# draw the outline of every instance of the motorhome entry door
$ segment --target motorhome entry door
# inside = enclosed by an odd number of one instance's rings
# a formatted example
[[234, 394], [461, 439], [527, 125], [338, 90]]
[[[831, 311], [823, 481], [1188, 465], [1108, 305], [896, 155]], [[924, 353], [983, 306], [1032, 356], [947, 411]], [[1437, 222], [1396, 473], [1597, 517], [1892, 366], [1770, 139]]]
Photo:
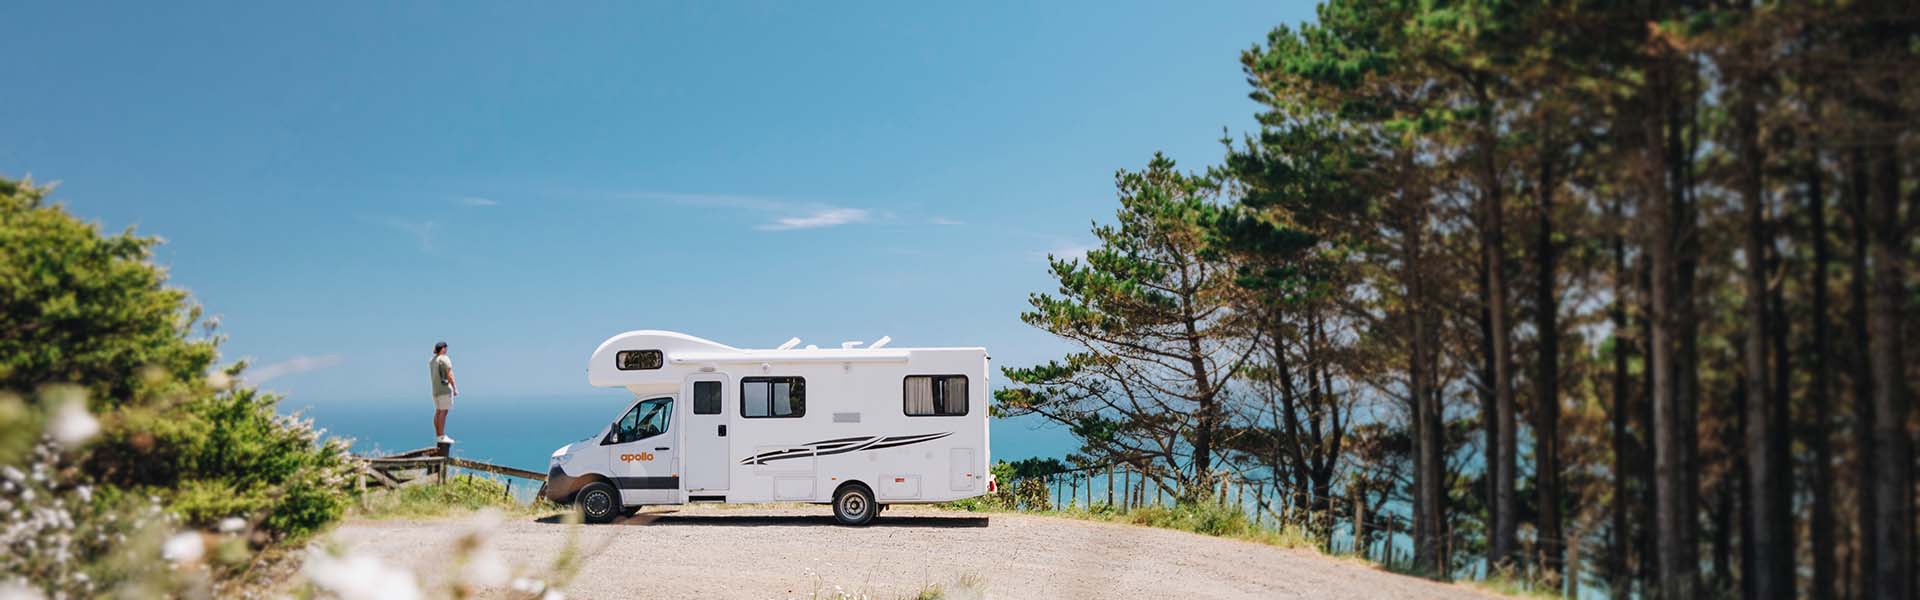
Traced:
[[686, 482], [684, 487], [691, 493], [724, 491], [729, 488], [730, 455], [728, 431], [731, 409], [736, 403], [730, 396], [734, 393], [728, 384], [726, 376], [719, 374], [698, 374], [688, 378], [686, 398], [690, 398], [686, 420], [684, 461]]

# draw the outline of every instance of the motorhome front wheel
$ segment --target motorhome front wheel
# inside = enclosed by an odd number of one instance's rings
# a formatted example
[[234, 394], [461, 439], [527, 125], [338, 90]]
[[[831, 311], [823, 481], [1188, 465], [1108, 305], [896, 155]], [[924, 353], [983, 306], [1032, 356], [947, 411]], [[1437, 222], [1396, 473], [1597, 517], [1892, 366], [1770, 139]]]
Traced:
[[575, 499], [576, 507], [586, 521], [592, 523], [610, 523], [620, 508], [618, 492], [610, 485], [604, 482], [594, 482], [581, 489]]
[[843, 525], [856, 526], [864, 526], [871, 522], [877, 512], [877, 506], [873, 500], [872, 494], [863, 486], [854, 484], [845, 486], [837, 493], [833, 504], [836, 520]]

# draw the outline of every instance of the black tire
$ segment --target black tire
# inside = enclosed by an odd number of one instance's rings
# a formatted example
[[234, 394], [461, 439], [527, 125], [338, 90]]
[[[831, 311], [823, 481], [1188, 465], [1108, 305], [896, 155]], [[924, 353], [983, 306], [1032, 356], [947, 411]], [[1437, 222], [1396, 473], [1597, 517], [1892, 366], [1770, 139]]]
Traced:
[[862, 484], [848, 484], [840, 488], [834, 495], [833, 508], [836, 521], [842, 525], [859, 527], [868, 525], [878, 512], [878, 506], [874, 501], [872, 493]]
[[623, 510], [619, 493], [612, 485], [602, 481], [595, 481], [578, 490], [574, 500], [575, 509], [580, 513], [585, 521], [591, 523], [611, 523]]

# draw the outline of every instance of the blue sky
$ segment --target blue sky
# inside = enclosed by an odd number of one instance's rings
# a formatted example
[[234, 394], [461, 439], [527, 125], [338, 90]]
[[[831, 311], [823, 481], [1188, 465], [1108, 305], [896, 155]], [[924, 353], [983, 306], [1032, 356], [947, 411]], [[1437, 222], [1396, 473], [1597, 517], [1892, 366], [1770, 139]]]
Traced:
[[1276, 25], [1311, 18], [1310, 3], [1232, 2], [1138, 4], [1045, 2], [907, 8], [879, 3], [389, 5], [374, 3], [171, 7], [142, 3], [39, 3], [11, 5], [0, 45], [0, 175], [61, 182], [55, 197], [86, 218], [167, 238], [157, 257], [223, 324], [226, 359], [252, 358], [265, 385], [304, 403], [371, 401], [424, 394], [423, 363], [434, 340], [452, 343], [464, 392], [473, 397], [588, 393], [583, 362], [599, 340], [624, 329], [672, 328], [737, 346], [770, 347], [793, 335], [824, 345], [891, 334], [899, 345], [986, 345], [999, 366], [1057, 357], [1063, 346], [1017, 320], [1030, 292], [1051, 289], [1042, 257], [1086, 247], [1089, 221], [1111, 217], [1114, 171], [1140, 167], [1157, 150], [1196, 170], [1218, 161], [1222, 131], [1245, 132], [1254, 122], [1236, 57]]

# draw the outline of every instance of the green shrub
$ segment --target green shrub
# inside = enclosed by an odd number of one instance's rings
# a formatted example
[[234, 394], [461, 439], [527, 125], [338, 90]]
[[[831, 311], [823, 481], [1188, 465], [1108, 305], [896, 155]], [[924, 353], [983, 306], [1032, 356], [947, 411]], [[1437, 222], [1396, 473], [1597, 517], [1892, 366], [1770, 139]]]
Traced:
[[48, 188], [0, 177], [0, 333], [0, 387], [28, 397], [49, 383], [84, 385], [94, 411], [190, 392], [214, 362], [218, 339], [209, 335], [195, 339], [191, 334], [202, 312], [182, 290], [165, 286], [166, 271], [148, 261], [160, 239], [133, 235], [131, 228], [117, 235], [102, 235], [97, 225], [76, 218], [59, 205], [46, 203]]
[[945, 504], [949, 508], [972, 511], [1001, 510], [1035, 512], [1052, 510], [1051, 496], [1045, 482], [1040, 478], [1022, 476], [1013, 464], [1001, 460], [990, 467], [998, 488], [995, 492], [979, 497], [965, 499]]
[[[50, 189], [0, 178], [0, 333], [0, 441], [0, 465], [20, 465], [44, 431], [66, 439], [59, 450], [78, 466], [77, 481], [110, 496], [121, 489], [139, 497], [155, 496], [192, 526], [207, 527], [224, 518], [239, 517], [257, 525], [265, 540], [299, 539], [341, 516], [347, 505], [345, 443], [320, 443], [308, 423], [276, 416], [277, 397], [246, 388], [229, 388], [245, 364], [210, 373], [220, 339], [184, 291], [166, 285], [166, 271], [149, 260], [159, 238], [135, 236], [131, 230], [109, 236], [45, 199]], [[85, 424], [84, 435], [60, 436], [61, 414], [80, 413], [64, 422]]]
[[356, 515], [378, 519], [431, 517], [492, 508], [510, 513], [531, 514], [550, 512], [559, 509], [550, 503], [540, 499], [531, 505], [522, 505], [508, 495], [507, 486], [502, 481], [489, 477], [467, 476], [450, 477], [445, 484], [426, 482], [402, 486], [391, 490], [372, 490], [362, 496], [355, 508]]

